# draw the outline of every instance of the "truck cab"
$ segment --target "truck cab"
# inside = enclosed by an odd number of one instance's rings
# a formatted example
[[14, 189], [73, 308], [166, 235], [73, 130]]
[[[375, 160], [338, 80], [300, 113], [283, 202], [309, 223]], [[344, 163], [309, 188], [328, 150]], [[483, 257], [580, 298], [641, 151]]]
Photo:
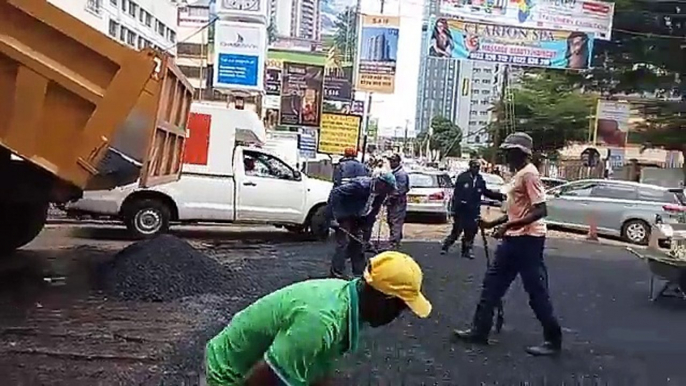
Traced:
[[83, 215], [116, 217], [123, 220], [134, 236], [141, 238], [150, 237], [168, 230], [171, 222], [185, 223], [204, 222], [219, 223], [270, 224], [300, 233], [307, 233], [318, 239], [326, 238], [329, 232], [326, 220], [326, 204], [332, 183], [310, 178], [265, 148], [266, 132], [257, 114], [251, 111], [230, 109], [209, 103], [194, 102], [191, 108], [182, 174], [178, 181], [149, 188], [141, 188], [136, 184], [106, 191], [87, 192], [82, 199], [67, 206], [67, 213], [73, 216]]

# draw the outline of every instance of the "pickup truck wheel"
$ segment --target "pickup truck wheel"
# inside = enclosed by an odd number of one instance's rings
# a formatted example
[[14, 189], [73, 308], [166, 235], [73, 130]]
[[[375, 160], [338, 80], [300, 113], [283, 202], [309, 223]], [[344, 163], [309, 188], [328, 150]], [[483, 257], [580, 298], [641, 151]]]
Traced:
[[6, 255], [11, 253], [18, 248], [32, 241], [40, 232], [46, 223], [49, 203], [0, 203], [0, 235], [0, 255]]
[[293, 226], [289, 225], [283, 227], [289, 232], [297, 234], [302, 234], [305, 232], [305, 228], [301, 226]]
[[167, 205], [158, 200], [152, 199], [142, 199], [131, 202], [125, 210], [125, 222], [128, 229], [136, 238], [150, 238], [168, 231], [170, 224], [171, 212]]
[[330, 228], [327, 216], [327, 206], [321, 206], [313, 213], [309, 221], [308, 228], [310, 236], [317, 240], [324, 241], [328, 239], [330, 232]]

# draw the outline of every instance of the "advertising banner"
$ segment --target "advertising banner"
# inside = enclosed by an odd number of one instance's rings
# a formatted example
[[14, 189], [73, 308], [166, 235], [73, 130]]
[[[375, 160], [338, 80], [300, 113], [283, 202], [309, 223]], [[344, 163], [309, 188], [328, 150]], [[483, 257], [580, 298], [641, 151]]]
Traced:
[[326, 67], [324, 79], [324, 99], [332, 101], [349, 102], [352, 98], [353, 65], [346, 65], [344, 66]]
[[502, 25], [517, 27], [559, 30], [587, 33], [601, 40], [610, 40], [614, 13], [614, 3], [595, 0], [440, 0], [439, 9], [439, 14], [447, 16], [463, 18], [467, 20], [479, 21]]
[[281, 68], [270, 68], [268, 67], [266, 71], [265, 84], [265, 89], [266, 95], [277, 96], [281, 96], [281, 87], [282, 83], [281, 74], [282, 71]]
[[324, 66], [284, 62], [282, 72], [282, 92], [279, 125], [285, 125], [316, 127], [320, 126], [323, 91], [323, 86]]
[[400, 24], [400, 17], [362, 15], [362, 23], [358, 53], [359, 60], [356, 84], [356, 90], [361, 91], [383, 93], [394, 94], [397, 59], [398, 40]]
[[629, 121], [631, 114], [631, 105], [627, 102], [598, 100], [596, 115], [595, 143], [601, 145], [622, 147], [626, 147], [629, 130]]
[[345, 149], [350, 147], [357, 148], [360, 137], [361, 116], [356, 115], [352, 115], [329, 113], [324, 113], [322, 117], [317, 150], [318, 153], [334, 155], [344, 155]]
[[512, 64], [520, 66], [539, 67], [557, 69], [585, 69], [589, 67], [592, 56], [593, 40], [591, 36], [580, 32], [559, 31], [534, 29], [464, 21], [455, 19], [438, 18], [431, 21], [432, 31], [429, 44], [429, 56], [437, 57]]
[[365, 112], [365, 102], [360, 100], [353, 100], [351, 104], [351, 113], [357, 115], [363, 116]]
[[317, 151], [317, 130], [312, 128], [301, 128], [298, 139], [298, 147], [301, 157], [305, 159], [316, 159]]
[[242, 89], [258, 91], [262, 91], [264, 87], [264, 78], [265, 58], [267, 43], [267, 33], [264, 25], [235, 22], [219, 21], [215, 23], [215, 49], [214, 88]]

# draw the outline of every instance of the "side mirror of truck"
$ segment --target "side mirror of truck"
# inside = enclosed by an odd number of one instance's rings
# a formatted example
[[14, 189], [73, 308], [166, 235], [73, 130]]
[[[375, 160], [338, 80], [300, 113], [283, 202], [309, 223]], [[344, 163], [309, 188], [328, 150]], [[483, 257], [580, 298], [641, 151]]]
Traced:
[[302, 173], [299, 171], [295, 170], [294, 173], [294, 177], [296, 181], [301, 181], [302, 179]]

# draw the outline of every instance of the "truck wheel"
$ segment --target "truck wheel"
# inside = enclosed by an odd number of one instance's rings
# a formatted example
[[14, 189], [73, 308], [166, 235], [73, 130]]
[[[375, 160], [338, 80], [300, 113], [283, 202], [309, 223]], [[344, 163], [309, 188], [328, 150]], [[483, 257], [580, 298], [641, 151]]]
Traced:
[[18, 248], [32, 241], [40, 232], [46, 223], [49, 203], [0, 203], [0, 243], [0, 255], [6, 255], [11, 253]]
[[171, 212], [167, 205], [160, 201], [155, 199], [136, 199], [127, 205], [125, 212], [125, 222], [128, 229], [136, 238], [150, 238], [169, 230], [170, 224]]
[[327, 216], [327, 206], [324, 205], [316, 209], [312, 215], [309, 220], [308, 228], [310, 236], [316, 240], [325, 241], [329, 237], [330, 231], [329, 222]]
[[289, 232], [297, 234], [302, 234], [305, 232], [305, 228], [302, 228], [304, 227], [297, 225], [299, 226], [288, 225], [283, 227]]

